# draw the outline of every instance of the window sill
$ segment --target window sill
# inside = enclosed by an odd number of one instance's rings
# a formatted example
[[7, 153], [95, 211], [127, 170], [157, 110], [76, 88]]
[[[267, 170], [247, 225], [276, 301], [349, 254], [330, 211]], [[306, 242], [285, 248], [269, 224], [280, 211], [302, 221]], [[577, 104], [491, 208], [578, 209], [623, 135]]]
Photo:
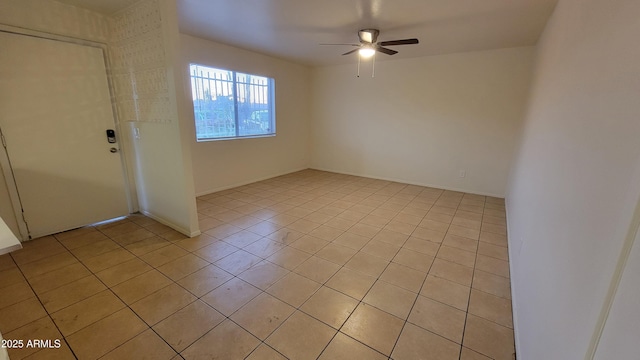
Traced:
[[199, 143], [209, 142], [222, 141], [237, 140], [250, 139], [263, 138], [274, 137], [276, 136], [275, 132], [274, 134], [256, 135], [247, 136], [235, 137], [215, 138], [209, 139], [196, 139], [196, 142]]

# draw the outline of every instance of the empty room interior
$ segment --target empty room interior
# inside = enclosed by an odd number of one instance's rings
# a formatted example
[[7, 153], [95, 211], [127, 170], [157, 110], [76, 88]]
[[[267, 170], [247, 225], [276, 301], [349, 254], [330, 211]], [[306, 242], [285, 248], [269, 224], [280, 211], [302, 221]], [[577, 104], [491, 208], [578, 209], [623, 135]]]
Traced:
[[395, 0], [0, 0], [0, 359], [427, 359], [446, 360], [637, 359], [640, 325], [640, 89], [640, 2], [636, 0]]

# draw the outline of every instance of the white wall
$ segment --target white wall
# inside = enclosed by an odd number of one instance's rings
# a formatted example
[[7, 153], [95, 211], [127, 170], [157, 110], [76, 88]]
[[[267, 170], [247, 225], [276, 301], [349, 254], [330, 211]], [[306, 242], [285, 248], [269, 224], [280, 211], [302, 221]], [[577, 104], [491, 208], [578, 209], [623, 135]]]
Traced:
[[640, 299], [640, 232], [637, 232], [635, 239], [629, 258], [620, 283], [600, 341], [597, 350], [595, 358], [600, 360], [617, 359], [633, 359], [638, 357], [638, 346], [637, 342], [640, 334], [640, 312], [638, 299]]
[[182, 118], [189, 132], [188, 140], [191, 145], [195, 191], [200, 195], [306, 168], [308, 167], [309, 139], [310, 97], [309, 91], [310, 71], [307, 67], [253, 52], [182, 34], [180, 38], [183, 64], [184, 88], [182, 94], [184, 103], [192, 107], [188, 63], [195, 63], [224, 69], [240, 71], [274, 78], [276, 93], [275, 105], [276, 109], [276, 136], [272, 137], [202, 142], [196, 142], [193, 108], [189, 108]]
[[[362, 63], [361, 78], [356, 78], [356, 56], [352, 64], [326, 67], [314, 69], [312, 83], [312, 144], [311, 167], [325, 170], [503, 197], [517, 130], [520, 126], [530, 80], [533, 47], [516, 48], [396, 60], [379, 61], [375, 65], [375, 78], [371, 78], [370, 62]], [[466, 177], [459, 178], [459, 170], [466, 170]]]
[[[589, 348], [612, 279], [640, 192], [640, 61], [640, 48], [636, 45], [640, 32], [640, 2], [629, 0], [561, 0], [540, 39], [528, 111], [507, 194], [507, 212], [516, 340], [519, 359], [583, 359]], [[613, 331], [624, 337], [623, 327]], [[640, 336], [637, 332], [632, 338], [636, 341]], [[637, 272], [631, 276], [637, 281]]]
[[[193, 236], [199, 234], [189, 146], [182, 142], [183, 135], [179, 117], [180, 105], [176, 96], [176, 86], [182, 87], [181, 79], [177, 74], [179, 66], [179, 45], [176, 0], [143, 0], [113, 16], [110, 51], [113, 77], [116, 90], [116, 102], [120, 120], [127, 123], [128, 139], [133, 148], [132, 165], [140, 209], [145, 214], [185, 234]], [[134, 136], [134, 129], [138, 129], [139, 137]]]

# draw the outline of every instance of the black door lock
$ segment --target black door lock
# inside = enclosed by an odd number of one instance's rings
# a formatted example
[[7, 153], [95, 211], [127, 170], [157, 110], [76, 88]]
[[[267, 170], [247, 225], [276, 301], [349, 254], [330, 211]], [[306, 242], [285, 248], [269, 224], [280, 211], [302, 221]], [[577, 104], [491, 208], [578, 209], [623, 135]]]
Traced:
[[115, 131], [112, 129], [107, 129], [106, 132], [108, 143], [116, 143], [116, 138]]

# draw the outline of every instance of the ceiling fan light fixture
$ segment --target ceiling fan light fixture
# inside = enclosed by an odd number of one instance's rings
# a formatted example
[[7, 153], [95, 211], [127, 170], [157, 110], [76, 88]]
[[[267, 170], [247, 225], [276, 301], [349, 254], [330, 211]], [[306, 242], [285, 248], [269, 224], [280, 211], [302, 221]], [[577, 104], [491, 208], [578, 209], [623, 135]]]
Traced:
[[363, 58], [368, 58], [372, 57], [375, 53], [376, 52], [374, 48], [370, 47], [363, 47], [358, 51], [360, 56]]

